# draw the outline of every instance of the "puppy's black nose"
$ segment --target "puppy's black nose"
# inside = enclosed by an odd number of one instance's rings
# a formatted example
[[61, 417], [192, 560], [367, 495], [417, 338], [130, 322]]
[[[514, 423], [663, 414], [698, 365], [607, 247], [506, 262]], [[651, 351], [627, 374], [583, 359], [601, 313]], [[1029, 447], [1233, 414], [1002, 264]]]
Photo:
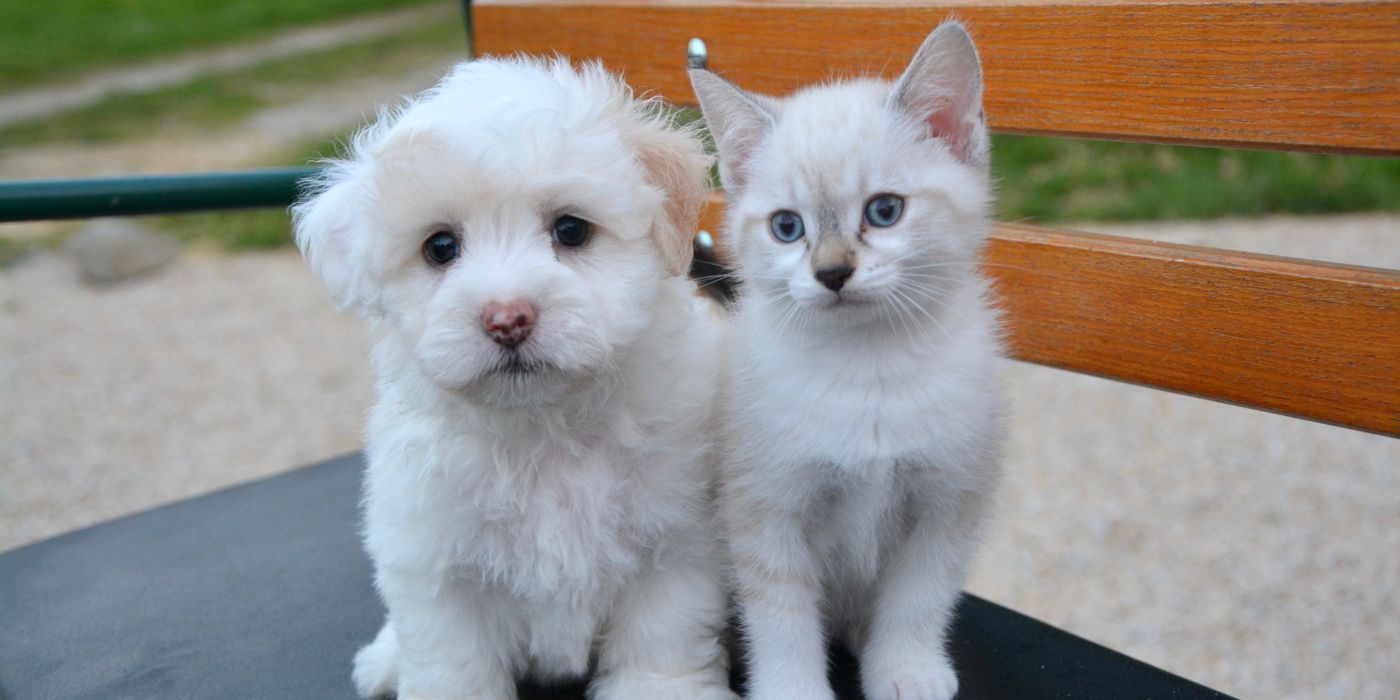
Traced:
[[855, 268], [845, 265], [837, 265], [816, 270], [814, 273], [815, 278], [833, 292], [839, 292], [847, 281], [853, 274]]

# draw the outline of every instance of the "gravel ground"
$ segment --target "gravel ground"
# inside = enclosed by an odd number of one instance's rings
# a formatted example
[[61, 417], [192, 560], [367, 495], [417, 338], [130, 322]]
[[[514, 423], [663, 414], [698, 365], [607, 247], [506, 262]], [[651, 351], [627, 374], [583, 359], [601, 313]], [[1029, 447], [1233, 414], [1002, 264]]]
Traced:
[[[1141, 659], [1240, 696], [1267, 698], [1385, 698], [1400, 688], [1400, 595], [1400, 441], [1028, 365], [1009, 363], [1009, 382], [1016, 410], [1001, 507], [970, 587], [973, 591]], [[189, 251], [172, 268], [101, 290], [80, 285], [66, 259], [42, 253], [0, 273], [0, 550], [356, 448], [371, 389], [363, 324], [338, 315], [292, 251], [231, 256]], [[1400, 216], [1369, 216], [1109, 228], [1132, 235], [1398, 267]]]
[[36, 256], [0, 274], [0, 428], [9, 432], [0, 448], [0, 549], [355, 449], [371, 394], [367, 333], [360, 322], [336, 314], [325, 294], [291, 251], [230, 255], [192, 252], [161, 273], [101, 289], [82, 285], [68, 261], [52, 253]]

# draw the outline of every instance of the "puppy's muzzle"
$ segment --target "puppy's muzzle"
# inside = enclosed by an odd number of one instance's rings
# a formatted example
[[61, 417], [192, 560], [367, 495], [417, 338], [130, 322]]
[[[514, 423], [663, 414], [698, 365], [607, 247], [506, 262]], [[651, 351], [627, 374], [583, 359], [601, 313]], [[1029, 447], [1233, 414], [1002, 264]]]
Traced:
[[487, 305], [482, 316], [482, 326], [487, 335], [497, 344], [507, 348], [513, 348], [524, 342], [530, 334], [536, 322], [536, 313], [534, 307], [527, 301], [519, 300], [504, 302], [493, 302]]

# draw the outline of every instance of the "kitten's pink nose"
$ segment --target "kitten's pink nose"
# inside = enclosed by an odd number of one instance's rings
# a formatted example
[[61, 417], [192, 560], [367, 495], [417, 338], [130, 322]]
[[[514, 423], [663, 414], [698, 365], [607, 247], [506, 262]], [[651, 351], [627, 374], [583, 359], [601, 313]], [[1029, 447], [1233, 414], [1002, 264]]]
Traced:
[[498, 344], [507, 347], [514, 347], [525, 341], [529, 335], [536, 321], [536, 313], [533, 307], [527, 300], [513, 300], [506, 302], [493, 302], [487, 305], [482, 317], [483, 330]]

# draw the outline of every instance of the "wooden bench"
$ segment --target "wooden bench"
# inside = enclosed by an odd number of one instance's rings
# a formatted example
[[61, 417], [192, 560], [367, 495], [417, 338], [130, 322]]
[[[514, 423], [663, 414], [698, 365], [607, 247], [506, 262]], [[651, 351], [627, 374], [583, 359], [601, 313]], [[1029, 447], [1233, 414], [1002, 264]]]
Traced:
[[[480, 52], [562, 52], [579, 58], [600, 57], [639, 86], [684, 104], [692, 98], [684, 76], [685, 46], [693, 36], [708, 43], [709, 66], [761, 91], [780, 92], [835, 74], [901, 66], [928, 29], [953, 12], [971, 26], [986, 63], [987, 107], [993, 128], [1008, 132], [1387, 155], [1400, 155], [1400, 2], [1062, 2], [1025, 0], [938, 6], [836, 2], [613, 1], [481, 0], [469, 16]], [[350, 456], [66, 535], [0, 555], [0, 698], [350, 698], [349, 661], [355, 648], [370, 639], [382, 615], [356, 535], [360, 457]], [[1021, 359], [1394, 436], [1400, 431], [1400, 272], [1355, 267], [1004, 224], [997, 231], [987, 259], [1011, 320], [1013, 352]], [[951, 639], [965, 698], [1195, 698], [1221, 695], [970, 595], [961, 603]], [[0, 184], [0, 220], [286, 204], [297, 173], [200, 177], [198, 192], [171, 191], [171, 181]], [[843, 698], [858, 698], [851, 659], [837, 652], [831, 669]], [[522, 698], [579, 698], [581, 687], [522, 689]], [[705, 226], [717, 234], [722, 198], [718, 197]]]
[[[895, 77], [930, 29], [951, 14], [968, 24], [984, 60], [986, 111], [993, 131], [1204, 145], [1400, 156], [1400, 2], [1213, 1], [1203, 2], [1050, 2], [1035, 0], [915, 5], [909, 3], [616, 0], [573, 3], [550, 0], [476, 0], [473, 12], [474, 47], [481, 53], [562, 53], [577, 58], [600, 58], [636, 86], [685, 105], [694, 101], [684, 70], [687, 42], [698, 37], [707, 44], [709, 69], [733, 75], [746, 89], [781, 94], [808, 83], [867, 69]], [[1400, 272], [1014, 225], [1000, 225], [989, 248], [987, 273], [996, 279], [1010, 320], [1012, 351], [1019, 359], [1400, 437]], [[705, 227], [718, 234], [722, 208], [711, 206]]]

